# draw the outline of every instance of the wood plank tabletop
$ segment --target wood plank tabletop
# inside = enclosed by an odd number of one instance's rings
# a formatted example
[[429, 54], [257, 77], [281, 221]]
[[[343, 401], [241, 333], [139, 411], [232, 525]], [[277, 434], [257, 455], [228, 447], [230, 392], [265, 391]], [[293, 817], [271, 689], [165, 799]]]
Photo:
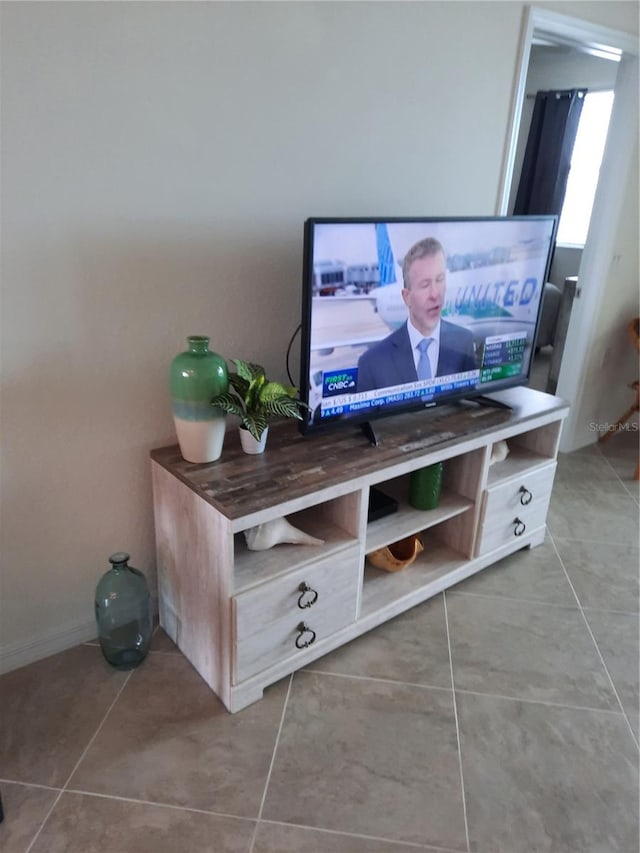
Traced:
[[297, 420], [271, 423], [266, 451], [259, 455], [249, 455], [242, 452], [236, 428], [228, 428], [221, 457], [216, 462], [199, 465], [185, 462], [177, 445], [151, 450], [151, 458], [232, 520], [258, 512], [264, 509], [377, 473], [398, 463], [420, 457], [430, 448], [446, 448], [466, 437], [489, 433], [496, 429], [567, 409], [566, 403], [558, 398], [525, 388], [517, 388], [491, 395], [512, 405], [512, 410], [498, 409], [456, 404], [383, 418], [372, 422], [380, 443], [374, 447], [356, 426], [344, 425], [306, 436], [299, 433]]

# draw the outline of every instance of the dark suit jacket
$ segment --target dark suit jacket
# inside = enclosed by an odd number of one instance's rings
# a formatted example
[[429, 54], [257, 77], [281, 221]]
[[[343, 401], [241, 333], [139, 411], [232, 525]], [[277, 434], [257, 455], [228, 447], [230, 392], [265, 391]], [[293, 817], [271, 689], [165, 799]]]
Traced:
[[[403, 326], [372, 346], [359, 358], [358, 365], [357, 390], [359, 392], [417, 381], [417, 375], [406, 322]], [[440, 333], [440, 348], [436, 376], [443, 376], [476, 369], [476, 360], [472, 332], [442, 319]]]

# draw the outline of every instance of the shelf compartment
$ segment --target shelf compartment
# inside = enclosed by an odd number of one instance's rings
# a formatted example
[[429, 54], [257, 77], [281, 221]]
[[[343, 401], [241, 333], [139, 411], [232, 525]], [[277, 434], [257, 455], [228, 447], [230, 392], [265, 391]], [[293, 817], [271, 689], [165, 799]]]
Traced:
[[391, 573], [374, 568], [365, 562], [364, 581], [359, 619], [363, 619], [378, 611], [383, 611], [397, 604], [404, 598], [408, 598], [428, 586], [437, 582], [468, 563], [468, 557], [441, 541], [434, 531], [421, 537], [424, 544], [424, 550], [410, 567]]
[[487, 487], [489, 488], [513, 477], [517, 477], [556, 459], [560, 437], [561, 421], [556, 421], [537, 428], [518, 434], [508, 440], [509, 454], [505, 459], [489, 467], [487, 478]]
[[509, 455], [503, 460], [489, 467], [487, 478], [487, 488], [494, 487], [513, 478], [529, 474], [532, 470], [549, 464], [553, 458], [516, 445], [510, 449]]
[[283, 543], [262, 551], [249, 550], [243, 533], [234, 534], [235, 561], [233, 590], [237, 593], [251, 588], [287, 572], [313, 564], [332, 556], [358, 543], [357, 539], [323, 514], [323, 504], [288, 516], [287, 520], [294, 526], [314, 537], [325, 540], [323, 545], [302, 545]]
[[403, 477], [379, 484], [380, 490], [398, 500], [398, 511], [367, 525], [366, 544], [366, 551], [372, 551], [416, 533], [430, 528], [469, 510], [474, 506], [472, 501], [446, 488], [442, 491], [438, 507], [432, 510], [417, 510], [408, 503], [409, 485], [409, 477]]

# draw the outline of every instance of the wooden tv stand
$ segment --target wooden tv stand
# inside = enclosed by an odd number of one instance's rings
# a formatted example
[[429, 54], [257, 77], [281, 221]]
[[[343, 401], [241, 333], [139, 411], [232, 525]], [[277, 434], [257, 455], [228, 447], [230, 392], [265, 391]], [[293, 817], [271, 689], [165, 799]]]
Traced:
[[[264, 687], [524, 546], [534, 547], [543, 541], [562, 421], [569, 411], [563, 400], [524, 387], [492, 395], [513, 407], [511, 411], [456, 406], [376, 420], [380, 445], [374, 448], [357, 429], [346, 428], [308, 437], [299, 435], [295, 421], [272, 426], [265, 454], [256, 457], [242, 453], [234, 430], [227, 434], [221, 459], [209, 465], [185, 463], [176, 446], [151, 451], [160, 615], [160, 624], [230, 711], [237, 711], [261, 698]], [[298, 528], [326, 541], [321, 546], [280, 544], [267, 551], [248, 551], [242, 531], [284, 515]], [[420, 533], [425, 550], [411, 566], [395, 574], [377, 570], [366, 563], [366, 553], [415, 533]], [[438, 461], [444, 462], [443, 491], [439, 507], [429, 511], [414, 510], [407, 502], [410, 472]], [[368, 524], [367, 517], [369, 489], [374, 485], [399, 500], [398, 512]], [[510, 450], [506, 460], [490, 465], [492, 446], [506, 439]]]

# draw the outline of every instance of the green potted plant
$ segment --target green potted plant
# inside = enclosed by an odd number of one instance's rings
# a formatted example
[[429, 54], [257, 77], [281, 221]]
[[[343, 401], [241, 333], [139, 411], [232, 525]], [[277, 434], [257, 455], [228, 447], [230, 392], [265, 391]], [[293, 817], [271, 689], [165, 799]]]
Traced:
[[263, 452], [268, 432], [268, 421], [274, 418], [283, 417], [302, 419], [301, 409], [306, 407], [305, 403], [297, 399], [297, 389], [267, 379], [264, 366], [233, 358], [232, 363], [236, 368], [235, 372], [229, 371], [230, 392], [217, 395], [210, 400], [211, 405], [227, 413], [239, 416], [241, 420], [240, 435], [243, 448], [247, 453], [259, 453]]

